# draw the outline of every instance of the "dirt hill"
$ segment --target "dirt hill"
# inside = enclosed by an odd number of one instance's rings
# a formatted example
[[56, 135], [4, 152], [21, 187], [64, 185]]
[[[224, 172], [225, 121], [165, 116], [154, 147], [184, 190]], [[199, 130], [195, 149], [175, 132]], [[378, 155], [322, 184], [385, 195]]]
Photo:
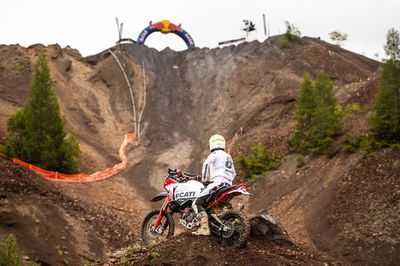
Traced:
[[[358, 103], [363, 110], [349, 122], [348, 132], [364, 133], [367, 129], [364, 120], [376, 89], [379, 63], [317, 39], [304, 37], [302, 44], [293, 44], [290, 49], [283, 50], [276, 45], [276, 37], [270, 39], [271, 44], [254, 42], [217, 49], [194, 49], [178, 52], [167, 49], [161, 52], [140, 45], [126, 44], [113, 51], [122, 63], [132, 88], [138, 115], [144, 106], [141, 140], [128, 147], [128, 169], [107, 180], [86, 184], [62, 184], [45, 181], [5, 161], [1, 161], [0, 175], [4, 180], [1, 191], [4, 203], [0, 209], [16, 221], [9, 227], [1, 215], [0, 236], [14, 231], [24, 252], [49, 264], [57, 264], [65, 258], [79, 264], [104, 256], [110, 249], [139, 244], [138, 227], [146, 212], [159, 205], [150, 205], [149, 198], [162, 189], [161, 184], [168, 167], [178, 167], [197, 174], [207, 153], [207, 140], [211, 134], [223, 134], [231, 145], [234, 138], [233, 155], [248, 151], [251, 146], [261, 141], [270, 149], [287, 153], [285, 140], [294, 124], [292, 117], [298, 90], [305, 71], [314, 76], [321, 70], [327, 71], [334, 82], [336, 94], [341, 104]], [[358, 154], [346, 155], [337, 144], [329, 157], [310, 158], [305, 166], [297, 169], [294, 155], [287, 156], [279, 170], [270, 173], [249, 187], [254, 196], [245, 205], [250, 214], [266, 208], [283, 224], [291, 237], [301, 248], [293, 248], [272, 241], [254, 240], [241, 253], [244, 261], [260, 257], [260, 265], [268, 261], [276, 265], [285, 263], [302, 265], [347, 262], [362, 265], [396, 265], [400, 253], [398, 228], [399, 174], [395, 167], [399, 162], [395, 151], [387, 151], [370, 159], [361, 159]], [[84, 59], [74, 48], [36, 45], [27, 48], [2, 45], [0, 49], [0, 137], [5, 137], [6, 117], [22, 106], [27, 98], [34, 61], [40, 51], [47, 52], [52, 76], [68, 131], [76, 132], [81, 144], [82, 156], [81, 170], [88, 173], [99, 171], [118, 162], [117, 151], [124, 134], [134, 130], [132, 106], [127, 84], [117, 63], [108, 50]], [[183, 236], [154, 248], [161, 254], [161, 260], [147, 261], [148, 252], [137, 253], [132, 261], [139, 263], [176, 263], [166, 253], [183, 246], [195, 247], [188, 242], [199, 241], [215, 253], [199, 255], [194, 251], [182, 264], [188, 264], [201, 255], [205, 264], [216, 263], [221, 252], [212, 240], [199, 240]], [[36, 209], [49, 224], [62, 224], [66, 231], [52, 230], [54, 242], [33, 247], [28, 244], [42, 235], [35, 226], [39, 224], [47, 228], [52, 226], [41, 222], [35, 222], [33, 211], [26, 211], [27, 205]], [[13, 179], [34, 180], [15, 189], [7, 188]], [[381, 159], [393, 166], [388, 172], [372, 171], [378, 167]], [[24, 186], [41, 189], [25, 198]], [[222, 259], [231, 264], [244, 262], [227, 259], [231, 251], [224, 250], [228, 255]], [[49, 205], [53, 213], [46, 214], [40, 204]], [[76, 202], [76, 208], [63, 207], [63, 202]], [[57, 200], [47, 195], [45, 191], [57, 191]], [[72, 233], [80, 228], [88, 231], [88, 235]], [[371, 166], [371, 170], [357, 171], [362, 165]], [[53, 246], [68, 247], [59, 252]], [[142, 99], [146, 87], [146, 102]], [[94, 248], [83, 247], [85, 242]], [[16, 228], [26, 228], [24, 233]], [[253, 249], [261, 245], [259, 252]], [[45, 256], [43, 250], [50, 250]]]

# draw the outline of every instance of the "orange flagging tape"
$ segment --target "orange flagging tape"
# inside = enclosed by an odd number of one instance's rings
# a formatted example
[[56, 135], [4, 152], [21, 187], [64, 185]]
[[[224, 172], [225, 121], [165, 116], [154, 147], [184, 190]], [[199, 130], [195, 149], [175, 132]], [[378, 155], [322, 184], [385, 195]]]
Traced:
[[83, 173], [70, 175], [71, 174], [64, 174], [56, 172], [45, 170], [31, 164], [21, 161], [17, 159], [13, 159], [13, 162], [17, 163], [30, 169], [34, 171], [42, 176], [47, 179], [58, 181], [69, 182], [91, 182], [104, 179], [109, 177], [117, 173], [126, 168], [127, 159], [125, 155], [125, 148], [128, 143], [136, 139], [136, 133], [125, 134], [124, 140], [119, 149], [119, 154], [121, 161], [120, 163], [110, 168], [108, 168], [101, 172], [97, 172], [89, 175]]
[[1, 156], [7, 159], [9, 159], [11, 158], [6, 155], [2, 153], [0, 153], [0, 157]]

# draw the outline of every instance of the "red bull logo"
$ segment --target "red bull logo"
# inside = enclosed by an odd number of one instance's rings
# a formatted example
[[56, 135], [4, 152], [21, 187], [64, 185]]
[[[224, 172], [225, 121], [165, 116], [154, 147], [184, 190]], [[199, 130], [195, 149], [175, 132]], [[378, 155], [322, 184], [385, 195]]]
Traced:
[[162, 22], [158, 22], [150, 25], [150, 29], [155, 29], [162, 30], [164, 27], [164, 23]]
[[155, 23], [151, 25], [150, 24], [150, 29], [157, 29], [163, 33], [166, 34], [172, 32], [181, 30], [181, 27], [174, 24], [167, 20], [163, 20], [163, 21]]

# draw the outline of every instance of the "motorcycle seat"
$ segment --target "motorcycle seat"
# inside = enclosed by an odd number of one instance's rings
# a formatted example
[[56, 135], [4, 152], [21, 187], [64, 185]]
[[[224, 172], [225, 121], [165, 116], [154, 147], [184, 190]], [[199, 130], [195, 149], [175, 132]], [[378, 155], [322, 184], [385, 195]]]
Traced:
[[220, 195], [225, 192], [236, 187], [237, 186], [226, 186], [219, 188], [219, 189], [212, 193], [211, 194], [209, 198], [207, 199], [206, 204], [207, 206], [210, 203]]

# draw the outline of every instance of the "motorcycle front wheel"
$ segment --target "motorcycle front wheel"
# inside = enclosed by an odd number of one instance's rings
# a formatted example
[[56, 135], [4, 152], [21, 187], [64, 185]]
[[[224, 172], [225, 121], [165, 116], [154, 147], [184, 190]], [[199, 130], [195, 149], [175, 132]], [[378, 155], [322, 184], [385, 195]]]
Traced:
[[170, 213], [164, 211], [160, 224], [156, 227], [153, 227], [158, 217], [160, 210], [153, 210], [145, 217], [142, 223], [141, 228], [141, 237], [143, 242], [147, 245], [154, 243], [159, 243], [173, 236], [174, 232], [174, 227], [175, 227], [173, 219]]
[[221, 237], [221, 241], [226, 245], [230, 247], [236, 248], [241, 247], [246, 243], [250, 236], [250, 221], [247, 216], [240, 212], [234, 210], [230, 210], [222, 215], [221, 220], [228, 229], [226, 232], [222, 233]]

